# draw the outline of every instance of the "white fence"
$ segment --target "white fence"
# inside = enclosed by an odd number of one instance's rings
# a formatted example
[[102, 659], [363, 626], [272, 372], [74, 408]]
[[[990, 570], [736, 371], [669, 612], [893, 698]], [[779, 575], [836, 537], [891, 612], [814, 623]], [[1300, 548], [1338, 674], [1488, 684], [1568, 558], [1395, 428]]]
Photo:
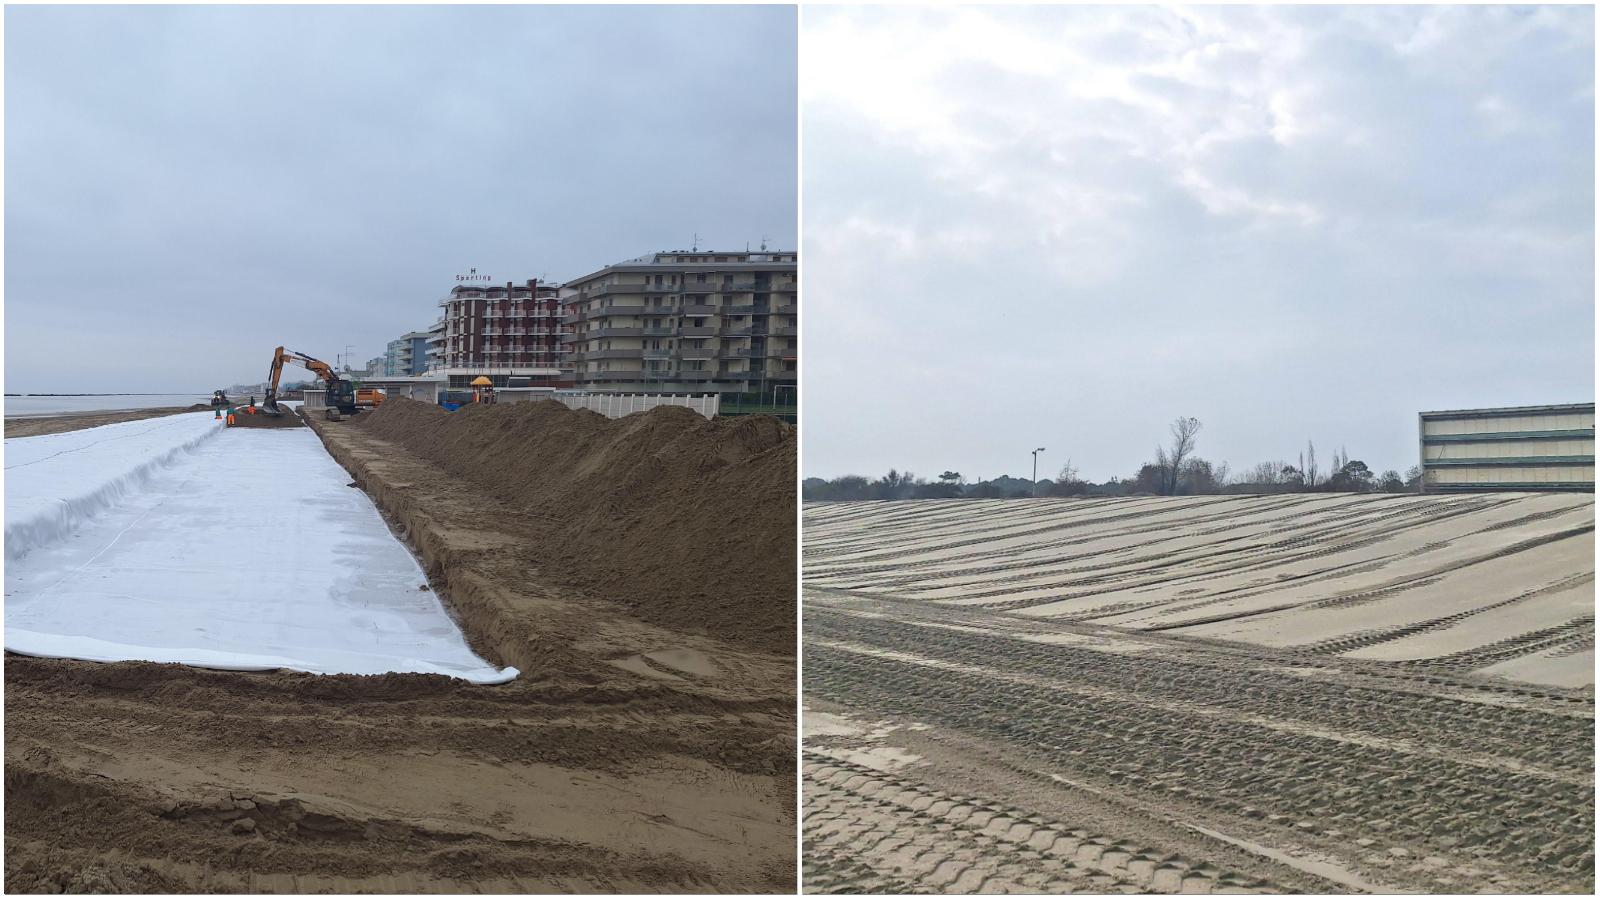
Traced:
[[717, 417], [720, 406], [720, 394], [688, 395], [610, 394], [566, 391], [556, 391], [551, 397], [574, 409], [589, 409], [613, 419], [661, 406], [680, 406], [689, 408], [709, 419]]

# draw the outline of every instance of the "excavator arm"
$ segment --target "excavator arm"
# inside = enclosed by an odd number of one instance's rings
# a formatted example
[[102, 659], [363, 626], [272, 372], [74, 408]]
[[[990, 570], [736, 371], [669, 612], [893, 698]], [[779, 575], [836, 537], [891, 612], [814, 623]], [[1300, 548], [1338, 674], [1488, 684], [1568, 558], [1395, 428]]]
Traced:
[[269, 372], [266, 394], [263, 405], [270, 410], [277, 411], [277, 393], [282, 374], [283, 367], [286, 362], [296, 363], [310, 371], [325, 383], [330, 390], [338, 388], [341, 380], [338, 374], [325, 362], [301, 353], [287, 350], [282, 345], [275, 349]]

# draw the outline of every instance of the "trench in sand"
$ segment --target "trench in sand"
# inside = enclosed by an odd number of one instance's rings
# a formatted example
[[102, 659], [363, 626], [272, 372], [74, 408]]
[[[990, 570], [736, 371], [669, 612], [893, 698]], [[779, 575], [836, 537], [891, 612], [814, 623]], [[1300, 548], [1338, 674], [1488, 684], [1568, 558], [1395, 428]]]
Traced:
[[6, 649], [21, 654], [102, 661], [141, 660], [240, 670], [286, 669], [326, 674], [436, 673], [482, 683], [503, 682], [517, 673], [492, 667], [473, 653], [408, 549], [393, 536], [375, 507], [306, 428], [224, 429], [210, 416], [188, 415], [8, 441]]

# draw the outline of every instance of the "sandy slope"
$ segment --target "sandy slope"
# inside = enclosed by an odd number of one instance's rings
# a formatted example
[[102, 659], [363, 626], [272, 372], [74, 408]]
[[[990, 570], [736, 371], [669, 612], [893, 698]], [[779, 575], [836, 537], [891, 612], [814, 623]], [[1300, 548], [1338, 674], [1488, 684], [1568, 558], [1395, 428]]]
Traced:
[[802, 878], [806, 892], [1592, 892], [1594, 882], [1593, 497], [1490, 495], [1441, 497], [1306, 496], [812, 504], [806, 507]]
[[1447, 892], [1587, 892], [1594, 885], [1593, 694], [1517, 685], [1509, 681], [1078, 624], [1028, 620], [1000, 612], [806, 591], [803, 883], [807, 892]]
[[[1330, 495], [1010, 501], [927, 501], [907, 503], [815, 504], [807, 506], [807, 584], [873, 596], [929, 601], [1047, 618], [1392, 660], [1426, 660], [1562, 685], [1593, 684], [1593, 667], [1585, 662], [1594, 634], [1594, 501], [1589, 495], [1486, 494], [1458, 496]], [[1504, 665], [1522, 657], [1541, 657], [1538, 665]]]

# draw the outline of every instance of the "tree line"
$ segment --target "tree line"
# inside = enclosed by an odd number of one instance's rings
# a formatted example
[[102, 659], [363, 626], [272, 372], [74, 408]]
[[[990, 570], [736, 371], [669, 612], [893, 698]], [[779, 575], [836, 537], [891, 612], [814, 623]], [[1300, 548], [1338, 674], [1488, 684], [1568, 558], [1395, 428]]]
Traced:
[[1295, 460], [1265, 461], [1234, 474], [1226, 462], [1214, 463], [1197, 454], [1200, 420], [1182, 416], [1171, 424], [1169, 442], [1156, 446], [1153, 458], [1128, 477], [1113, 477], [1100, 484], [1083, 480], [1069, 459], [1054, 479], [998, 478], [968, 481], [959, 471], [947, 470], [931, 481], [907, 471], [892, 470], [875, 479], [853, 474], [831, 479], [807, 478], [802, 485], [803, 500], [870, 500], [960, 498], [1064, 497], [1161, 496], [1311, 492], [1413, 492], [1419, 490], [1422, 474], [1420, 467], [1413, 466], [1403, 475], [1393, 468], [1376, 474], [1361, 459], [1351, 459], [1343, 447], [1333, 453], [1325, 469], [1318, 461], [1315, 445], [1310, 440]]

